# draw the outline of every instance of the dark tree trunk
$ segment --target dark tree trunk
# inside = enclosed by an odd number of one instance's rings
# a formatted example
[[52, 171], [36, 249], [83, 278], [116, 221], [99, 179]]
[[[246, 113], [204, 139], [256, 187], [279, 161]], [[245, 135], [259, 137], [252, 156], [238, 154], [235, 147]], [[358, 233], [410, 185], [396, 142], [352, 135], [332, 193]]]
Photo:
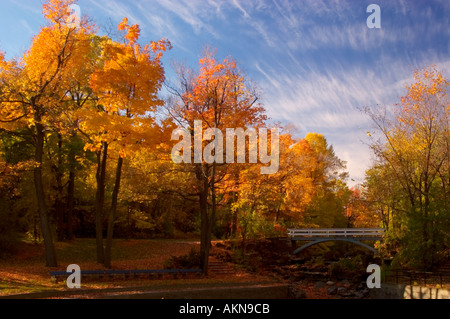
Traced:
[[[75, 201], [75, 188], [76, 166], [76, 153], [73, 146], [71, 146], [69, 152], [68, 156], [69, 174], [67, 190], [66, 205], [66, 214], [67, 218], [66, 222], [67, 238], [70, 240], [74, 238], [73, 231], [73, 221]], [[75, 140], [76, 137], [76, 133], [72, 133], [71, 138], [71, 142]]]
[[97, 262], [103, 264], [104, 262], [103, 232], [103, 212], [105, 192], [106, 167], [107, 157], [108, 143], [104, 142], [102, 144], [102, 150], [97, 154], [98, 160], [98, 164], [96, 176], [97, 183], [96, 200], [95, 220], [96, 226], [96, 232], [97, 254]]
[[207, 194], [204, 189], [203, 189], [200, 195], [200, 199], [201, 221], [201, 231], [200, 252], [203, 272], [207, 273], [208, 266], [209, 246], [207, 234], [208, 224], [208, 213]]
[[67, 193], [67, 239], [70, 240], [74, 238], [73, 231], [73, 221], [74, 201], [75, 179], [75, 173], [73, 168], [71, 166], [71, 169], [69, 173], [69, 177]]
[[56, 177], [56, 194], [55, 207], [57, 227], [57, 237], [58, 241], [64, 241], [66, 238], [66, 210], [65, 212], [66, 206], [64, 203], [64, 197], [63, 174], [63, 163], [62, 146], [63, 142], [62, 139], [62, 135], [58, 132], [58, 143], [57, 164], [54, 168]]
[[201, 191], [199, 195], [200, 206], [201, 220], [200, 253], [201, 261], [202, 265], [201, 266], [204, 273], [207, 274], [208, 270], [208, 262], [210, 246], [210, 236], [208, 236], [208, 232], [210, 228], [209, 224], [208, 203], [209, 186], [208, 177], [205, 173], [203, 165], [198, 165], [196, 168], [196, 174], [197, 178], [201, 183]]
[[114, 222], [117, 210], [118, 195], [120, 190], [121, 172], [122, 172], [123, 158], [119, 156], [116, 171], [115, 184], [112, 196], [112, 202], [110, 212], [108, 218], [107, 236], [106, 243], [104, 260], [104, 264], [106, 268], [111, 268], [111, 256], [112, 246], [113, 234]]
[[34, 169], [34, 181], [39, 214], [41, 225], [41, 230], [44, 241], [46, 258], [46, 267], [57, 267], [56, 253], [54, 248], [50, 224], [47, 207], [45, 201], [45, 195], [42, 177], [42, 169], [44, 146], [44, 128], [40, 120], [38, 113], [36, 111], [35, 119], [36, 141], [35, 158], [36, 166]]

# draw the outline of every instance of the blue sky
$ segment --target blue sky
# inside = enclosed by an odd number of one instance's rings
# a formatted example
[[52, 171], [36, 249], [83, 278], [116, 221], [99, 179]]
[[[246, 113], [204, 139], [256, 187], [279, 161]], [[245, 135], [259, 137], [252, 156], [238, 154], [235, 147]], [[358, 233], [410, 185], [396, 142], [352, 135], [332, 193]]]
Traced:
[[[371, 123], [357, 107], [395, 104], [405, 92], [405, 85], [412, 81], [412, 74], [415, 69], [435, 64], [446, 76], [450, 77], [450, 0], [341, 1], [337, 0], [153, 0], [131, 1], [127, 0], [78, 0], [82, 13], [90, 16], [99, 27], [112, 23], [116, 25], [126, 16], [132, 24], [139, 23], [141, 27], [142, 43], [167, 37], [175, 47], [165, 57], [168, 79], [172, 76], [170, 61], [174, 60], [184, 62], [189, 66], [195, 67], [202, 49], [206, 45], [216, 48], [219, 57], [233, 56], [250, 78], [256, 82], [263, 94], [263, 102], [271, 118], [294, 127], [296, 136], [304, 137], [308, 131], [324, 134], [338, 156], [346, 162], [351, 177], [349, 184], [361, 182], [371, 161], [366, 132], [371, 129]], [[6, 52], [8, 58], [21, 55], [28, 47], [33, 36], [44, 22], [41, 11], [41, 0], [0, 0], [0, 49]], [[365, 22], [370, 15], [366, 10], [371, 2], [381, 7], [381, 29], [369, 29]]]

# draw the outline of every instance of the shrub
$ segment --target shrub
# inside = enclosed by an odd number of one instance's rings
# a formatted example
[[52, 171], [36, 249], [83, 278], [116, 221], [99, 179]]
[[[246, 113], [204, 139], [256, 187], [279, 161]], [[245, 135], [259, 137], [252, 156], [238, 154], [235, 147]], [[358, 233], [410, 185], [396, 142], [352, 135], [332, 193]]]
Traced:
[[347, 279], [349, 280], [354, 279], [358, 279], [361, 277], [366, 275], [366, 273], [361, 256], [357, 256], [352, 258], [340, 258], [337, 262], [330, 265], [329, 268], [329, 273], [331, 277], [340, 280]]
[[313, 270], [314, 271], [321, 271], [325, 269], [326, 269], [325, 259], [321, 256], [317, 256], [319, 257], [314, 257], [305, 262], [304, 266], [309, 269]]
[[201, 258], [200, 253], [196, 249], [192, 248], [188, 254], [180, 256], [173, 256], [168, 259], [164, 262], [164, 268], [169, 269], [197, 269], [201, 268]]

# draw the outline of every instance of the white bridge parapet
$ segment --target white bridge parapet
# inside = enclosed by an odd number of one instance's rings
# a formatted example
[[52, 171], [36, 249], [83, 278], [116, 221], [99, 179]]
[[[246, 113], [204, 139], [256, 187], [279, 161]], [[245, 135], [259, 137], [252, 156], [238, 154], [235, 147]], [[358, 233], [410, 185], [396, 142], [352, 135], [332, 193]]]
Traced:
[[382, 228], [315, 228], [317, 229], [311, 228], [313, 229], [287, 229], [288, 237], [292, 240], [311, 240], [323, 238], [344, 238], [364, 240], [373, 240], [380, 239], [383, 237], [385, 230]]

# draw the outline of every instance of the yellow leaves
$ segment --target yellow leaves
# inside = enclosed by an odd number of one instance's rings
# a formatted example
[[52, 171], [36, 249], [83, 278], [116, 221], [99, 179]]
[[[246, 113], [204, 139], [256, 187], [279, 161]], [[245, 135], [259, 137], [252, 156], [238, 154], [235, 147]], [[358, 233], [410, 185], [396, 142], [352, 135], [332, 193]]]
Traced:
[[120, 31], [122, 31], [128, 28], [128, 18], [125, 17], [118, 26], [117, 29]]
[[156, 42], [151, 42], [151, 44], [150, 44], [152, 52], [156, 53], [156, 52], [160, 51], [165, 52], [168, 50], [172, 49], [172, 46], [169, 40], [165, 38], [162, 39]]
[[124, 37], [132, 43], [134, 44], [139, 39], [140, 33], [140, 29], [138, 24], [131, 26], [128, 30], [128, 34]]
[[406, 87], [407, 91], [407, 95], [401, 98], [401, 106], [397, 106], [396, 113], [398, 122], [413, 130], [422, 130], [429, 126], [435, 119], [434, 114], [440, 113], [439, 108], [439, 103], [444, 103], [447, 98], [447, 94], [446, 94], [449, 83], [440, 72], [437, 71], [435, 65], [420, 71], [414, 71], [414, 78], [415, 82]]
[[1, 70], [5, 67], [6, 63], [5, 58], [5, 54], [4, 52], [0, 50], [0, 70]]
[[54, 23], [60, 24], [66, 21], [70, 14], [68, 10], [70, 5], [76, 2], [75, 0], [49, 0], [43, 4], [43, 9], [44, 17]]
[[71, 0], [49, 0], [44, 6], [44, 12], [48, 18], [52, 20], [53, 24], [43, 27], [40, 31], [33, 39], [32, 45], [24, 57], [24, 67], [26, 75], [30, 83], [27, 84], [27, 88], [42, 95], [51, 91], [53, 96], [56, 93], [63, 95], [65, 88], [70, 87], [75, 83], [79, 81], [82, 76], [86, 77], [89, 56], [91, 52], [92, 28], [93, 27], [84, 22], [82, 27], [76, 29], [67, 27], [64, 20], [69, 16], [68, 7], [75, 1]]
[[128, 41], [131, 46], [135, 44], [138, 40], [140, 36], [140, 28], [138, 24], [136, 24], [130, 27], [128, 24], [128, 18], [125, 17], [118, 26], [117, 28], [119, 31], [123, 31], [127, 33], [125, 34], [124, 38]]
[[152, 53], [167, 50], [170, 46], [170, 42], [164, 39], [142, 47], [137, 42], [140, 30], [138, 25], [128, 26], [128, 19], [124, 18], [118, 26], [118, 30], [125, 32], [125, 44], [110, 40], [104, 42], [102, 46], [102, 55], [103, 61], [90, 77], [90, 85], [98, 99], [98, 103], [103, 107], [101, 112], [94, 109], [85, 113], [82, 119], [82, 126], [93, 138], [94, 144], [87, 146], [92, 149], [97, 149], [102, 141], [118, 145], [120, 156], [125, 157], [130, 150], [151, 139], [150, 135], [153, 131], [154, 121], [151, 117], [151, 112], [155, 111], [157, 106], [164, 104], [157, 96], [164, 80], [164, 70], [159, 60], [162, 55]]
[[[163, 52], [165, 52], [168, 50], [172, 49], [172, 46], [169, 40], [164, 38], [156, 42], [151, 42], [150, 46], [151, 50], [155, 55], [156, 53], [155, 59], [158, 60], [162, 58]], [[148, 50], [148, 46], [144, 49]]]
[[219, 61], [214, 57], [213, 52], [207, 51], [199, 61], [199, 73], [195, 77], [189, 76], [182, 76], [190, 79], [188, 85], [191, 89], [183, 94], [183, 104], [188, 104], [190, 109], [186, 110], [183, 105], [179, 105], [179, 113], [190, 123], [197, 119], [203, 119], [211, 127], [224, 128], [256, 126], [262, 124], [265, 119], [264, 112], [264, 108], [256, 102], [258, 98], [253, 91], [244, 89], [248, 86], [247, 80], [243, 77], [234, 60], [230, 59], [226, 59]]

